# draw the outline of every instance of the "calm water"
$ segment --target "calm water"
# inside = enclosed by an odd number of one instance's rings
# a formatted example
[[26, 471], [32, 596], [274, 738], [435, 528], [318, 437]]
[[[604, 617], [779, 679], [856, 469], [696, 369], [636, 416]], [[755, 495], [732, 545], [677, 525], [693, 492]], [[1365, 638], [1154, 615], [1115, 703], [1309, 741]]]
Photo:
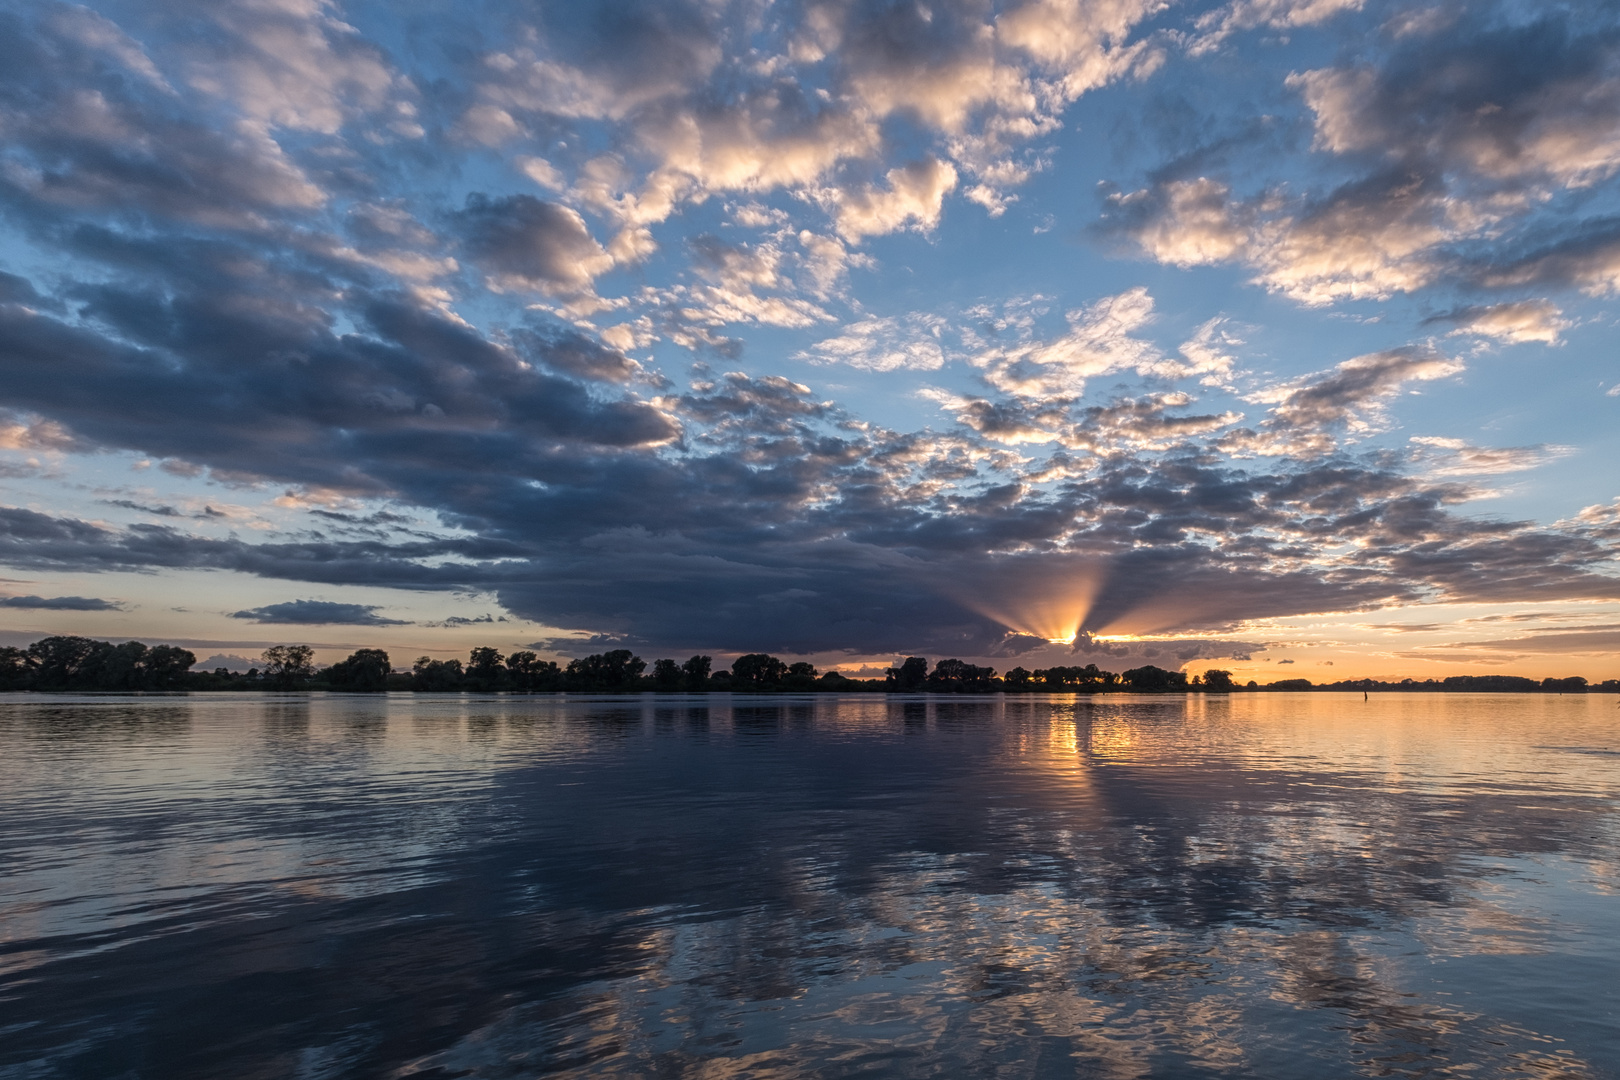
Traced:
[[1620, 708], [1614, 696], [1237, 695], [1230, 699], [526, 698], [56, 698], [0, 694], [0, 1078], [517, 1077], [1346, 1077], [1351, 1076], [1620, 1077]]

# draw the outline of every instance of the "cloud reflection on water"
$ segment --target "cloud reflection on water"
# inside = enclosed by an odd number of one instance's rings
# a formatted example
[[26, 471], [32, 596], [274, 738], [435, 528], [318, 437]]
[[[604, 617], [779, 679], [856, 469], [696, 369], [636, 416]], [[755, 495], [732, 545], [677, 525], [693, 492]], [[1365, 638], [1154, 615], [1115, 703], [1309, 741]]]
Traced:
[[923, 1075], [1368, 1075], [1605, 1076], [1620, 1041], [1604, 1014], [1616, 916], [1582, 900], [1614, 888], [1616, 759], [1559, 748], [1610, 745], [1606, 699], [1390, 698], [1365, 707], [1334, 695], [1217, 699], [419, 699], [207, 700], [0, 706], [6, 818], [0, 849], [17, 885], [0, 909], [0, 987], [17, 1019], [0, 1057], [0, 1075], [729, 1076]]

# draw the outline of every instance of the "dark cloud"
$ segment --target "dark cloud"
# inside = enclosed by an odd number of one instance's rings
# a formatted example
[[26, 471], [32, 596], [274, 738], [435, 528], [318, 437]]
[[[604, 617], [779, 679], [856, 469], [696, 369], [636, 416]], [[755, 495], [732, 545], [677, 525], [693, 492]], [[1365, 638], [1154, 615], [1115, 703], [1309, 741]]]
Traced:
[[641, 371], [641, 366], [622, 352], [576, 330], [559, 330], [548, 332], [520, 332], [515, 338], [524, 352], [560, 374], [611, 383], [625, 383]]
[[[730, 60], [716, 7], [637, 3], [510, 7], [513, 32], [492, 44], [455, 34], [476, 86], [416, 92], [381, 51], [280, 9], [220, 7], [201, 20], [220, 48], [184, 70], [211, 90], [195, 93], [124, 39], [43, 6], [0, 26], [0, 110], [8, 136], [0, 202], [30, 243], [55, 255], [49, 274], [0, 277], [0, 399], [18, 414], [15, 446], [138, 451], [175, 475], [287, 490], [303, 531], [218, 539], [187, 532], [183, 510], [159, 501], [112, 500], [163, 520], [118, 528], [25, 509], [0, 509], [0, 561], [53, 572], [219, 568], [289, 582], [492, 594], [511, 614], [561, 631], [554, 646], [1018, 656], [1058, 640], [1113, 656], [1109, 634], [1142, 637], [1122, 654], [1185, 662], [1259, 649], [1231, 628], [1245, 620], [1427, 600], [1613, 597], [1613, 514], [1548, 527], [1463, 513], [1467, 488], [1415, 477], [1410, 458], [1346, 452], [1402, 387], [1458, 370], [1455, 361], [1426, 346], [1371, 353], [1256, 396], [1253, 421], [1169, 391], [1083, 404], [1079, 383], [1102, 372], [1162, 380], [1227, 371], [1168, 360], [1134, 331], [1152, 312], [1145, 289], [1110, 299], [1137, 321], [1078, 322], [1039, 359], [1052, 379], [957, 401], [952, 431], [891, 431], [782, 374], [704, 371], [677, 389], [608, 341], [724, 346], [727, 322], [819, 320], [804, 306], [767, 316], [754, 288], [779, 290], [801, 247], [832, 260], [818, 299], [833, 307], [848, 239], [932, 223], [959, 182], [994, 213], [1012, 141], [1055, 130], [1055, 108], [1146, 58], [1128, 39], [1152, 4], [1117, 4], [1091, 22], [1047, 5], [938, 4], [806, 4], [759, 31], [793, 39], [785, 67]], [[1381, 42], [1296, 84], [1341, 171], [1310, 195], [1240, 194], [1186, 164], [1115, 207], [1168, 261], [1252, 260], [1267, 283], [1313, 300], [1417, 286], [1462, 257], [1443, 204], [1601, 174], [1610, 41], [1594, 29], [1532, 34], [1545, 78], [1464, 67], [1450, 89], [1412, 65], [1407, 44]], [[503, 194], [489, 172], [460, 209], [393, 198], [387, 186], [453, 142], [440, 130], [383, 161], [368, 157], [378, 140], [410, 140], [416, 102], [512, 134], [556, 125], [555, 164], [522, 157], [507, 163], [556, 195]], [[673, 250], [690, 260], [656, 299], [593, 296], [602, 273], [645, 257], [677, 214], [722, 190], [750, 198], [783, 188], [804, 194], [828, 236], [786, 229], [733, 242], [729, 222]], [[1607, 249], [1576, 231], [1517, 243], [1518, 261], [1485, 259], [1471, 273], [1576, 280], [1572, 259]], [[290, 622], [388, 626], [373, 606], [297, 600], [240, 613]], [[1448, 315], [1457, 326], [1535, 334], [1548, 310], [1471, 304]], [[1557, 157], [1537, 130], [1584, 137], [1588, 164]], [[338, 497], [375, 498], [420, 517], [339, 507]], [[1464, 116], [1498, 97], [1516, 127]], [[660, 323], [627, 310], [643, 303], [696, 312]], [[578, 322], [524, 310], [538, 292]], [[286, 57], [252, 46], [260, 29], [289, 44]], [[584, 320], [626, 308], [615, 335]], [[829, 92], [785, 74], [793, 64], [819, 73]], [[1495, 32], [1465, 18], [1458, 40]], [[492, 299], [471, 277], [523, 296]]]
[[503, 616], [498, 619], [487, 613], [478, 617], [451, 616], [440, 621], [423, 624], [432, 627], [445, 627], [443, 628], [491, 624], [509, 621]]
[[0, 272], [0, 304], [12, 304], [28, 307], [41, 307], [51, 310], [61, 310], [61, 304], [53, 298], [42, 296], [28, 279], [10, 273]]
[[15, 609], [57, 611], [107, 611], [124, 610], [118, 602], [97, 598], [70, 596], [48, 598], [35, 595], [24, 595], [0, 598], [0, 607]]
[[398, 484], [396, 473], [465, 459], [502, 460], [521, 470], [567, 445], [618, 447], [670, 440], [679, 430], [662, 412], [629, 399], [601, 401], [574, 382], [535, 371], [512, 352], [463, 326], [393, 298], [373, 298], [361, 310], [374, 335], [336, 336], [323, 325], [285, 319], [273, 304], [249, 307], [229, 301], [223, 291], [170, 300], [101, 287], [88, 309], [119, 330], [121, 341], [47, 316], [0, 309], [0, 346], [8, 357], [0, 382], [8, 401], [53, 417], [91, 441], [250, 475], [380, 492]]
[[[1254, 266], [1260, 283], [1311, 304], [1452, 286], [1502, 288], [1536, 286], [1613, 291], [1620, 280], [1620, 246], [1614, 242], [1613, 218], [1594, 208], [1591, 192], [1620, 172], [1620, 30], [1613, 9], [1537, 13], [1531, 18], [1506, 4], [1479, 4], [1427, 23], [1408, 19], [1326, 67], [1294, 73], [1286, 80], [1310, 114], [1317, 162], [1328, 181], [1312, 188], [1276, 184], [1242, 193], [1241, 154], [1183, 154], [1150, 174], [1145, 186], [1130, 192], [1109, 191], [1101, 232], [1126, 237], [1158, 260], [1180, 266], [1235, 261]], [[1557, 335], [1543, 320], [1539, 329], [1488, 331], [1511, 340], [1550, 340]]]
[[502, 287], [550, 293], [576, 293], [590, 290], [595, 276], [612, 266], [612, 260], [594, 239], [582, 217], [572, 209], [524, 195], [493, 198], [476, 193], [468, 197], [466, 208], [456, 218], [467, 252], [494, 282]]
[[76, 212], [144, 215], [194, 225], [253, 230], [270, 218], [320, 207], [327, 195], [262, 129], [249, 125], [218, 127], [187, 111], [184, 100], [166, 85], [129, 68], [139, 50], [119, 56], [84, 40], [82, 22], [50, 17], [73, 9], [41, 3], [26, 17], [0, 12], [0, 67], [8, 73], [0, 88], [0, 114], [6, 123], [8, 151], [17, 165], [0, 175], [0, 199], [36, 208], [47, 217]]
[[233, 612], [230, 617], [261, 623], [307, 625], [348, 625], [377, 626], [410, 625], [407, 621], [387, 618], [376, 614], [378, 606], [302, 599]]
[[1456, 650], [1468, 653], [1508, 653], [1517, 655], [1542, 654], [1611, 654], [1620, 649], [1620, 627], [1602, 629], [1552, 631], [1512, 638], [1476, 641], [1459, 641], [1434, 646], [1434, 650]]
[[1461, 372], [1464, 365], [1431, 347], [1410, 346], [1362, 356], [1343, 362], [1330, 372], [1306, 378], [1277, 392], [1280, 398], [1258, 432], [1239, 430], [1224, 437], [1223, 444], [1235, 450], [1257, 450], [1263, 453], [1298, 454], [1314, 457], [1331, 452], [1347, 426], [1354, 425], [1364, 430], [1379, 419], [1379, 406], [1409, 382], [1434, 380]]

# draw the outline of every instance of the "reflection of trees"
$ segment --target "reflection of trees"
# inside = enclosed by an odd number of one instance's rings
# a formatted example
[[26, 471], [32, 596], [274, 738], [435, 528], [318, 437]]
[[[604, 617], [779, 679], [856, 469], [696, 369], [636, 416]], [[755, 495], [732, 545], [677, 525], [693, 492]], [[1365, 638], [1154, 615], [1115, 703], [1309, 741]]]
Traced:
[[[1228, 716], [1226, 703], [1141, 703], [710, 699], [701, 706], [654, 697], [641, 701], [445, 703], [438, 727], [416, 718], [417, 745], [474, 748], [506, 763], [486, 791], [452, 800], [422, 879], [378, 893], [239, 900], [229, 913], [261, 912], [251, 942], [223, 919], [176, 938], [57, 964], [45, 981], [93, 1015], [136, 1010], [138, 980], [180, 955], [199, 958], [184, 1005], [159, 1007], [138, 1038], [148, 1067], [171, 1076], [297, 1072], [293, 1048], [321, 1048], [334, 1072], [383, 1074], [718, 1076], [935, 1075], [946, 1061], [957, 1075], [1136, 1077], [1209, 1073], [1300, 1074], [1306, 1052], [1329, 1074], [1423, 1075], [1468, 1065], [1484, 1075], [1582, 1075], [1579, 1059], [1559, 1063], [1538, 1034], [1423, 997], [1398, 957], [1458, 928], [1489, 921], [1532, 940], [1538, 931], [1484, 894], [1482, 855], [1501, 862], [1530, 854], [1596, 855], [1615, 812], [1600, 790], [1536, 799], [1488, 784], [1408, 785], [1307, 759], [1253, 763], [1194, 726]], [[272, 1006], [281, 1034], [233, 1047], [179, 1040], [181, 1025]], [[351, 813], [338, 819], [358, 846], [375, 819]], [[34, 1052], [49, 1044], [49, 1024], [22, 1036]], [[317, 722], [311, 744], [354, 729]], [[25, 1023], [50, 1004], [28, 995]]]

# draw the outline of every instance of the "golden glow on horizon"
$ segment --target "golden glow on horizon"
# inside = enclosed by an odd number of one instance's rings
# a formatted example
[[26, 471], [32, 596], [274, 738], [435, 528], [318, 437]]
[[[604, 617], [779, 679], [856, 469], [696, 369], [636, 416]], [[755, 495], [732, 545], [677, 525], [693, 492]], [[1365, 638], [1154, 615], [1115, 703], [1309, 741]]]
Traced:
[[965, 585], [947, 585], [945, 591], [969, 609], [1018, 633], [1044, 639], [1052, 644], [1070, 645], [1078, 636], [1106, 577], [1102, 563], [1093, 560], [1075, 561], [1033, 581], [997, 573], [984, 575]]

